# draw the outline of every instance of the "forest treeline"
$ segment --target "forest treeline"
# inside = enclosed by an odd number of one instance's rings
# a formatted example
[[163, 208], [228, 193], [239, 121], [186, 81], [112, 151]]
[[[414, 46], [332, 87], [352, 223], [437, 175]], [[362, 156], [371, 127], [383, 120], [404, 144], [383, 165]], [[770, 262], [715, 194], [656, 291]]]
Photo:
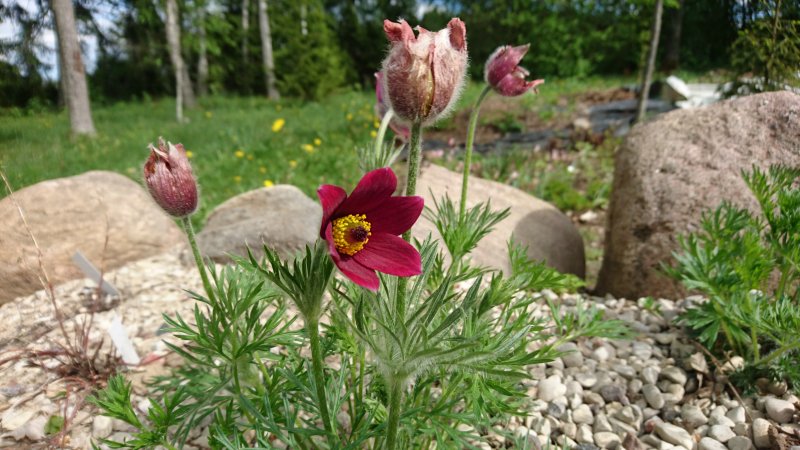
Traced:
[[[429, 29], [440, 29], [453, 15], [462, 18], [467, 25], [472, 77], [481, 77], [482, 63], [499, 44], [532, 44], [524, 64], [537, 77], [547, 78], [598, 75], [638, 74], [646, 55], [654, 0], [478, 0], [472, 1], [350, 0], [177, 0], [181, 52], [191, 86], [197, 94], [267, 95], [270, 81], [266, 74], [261, 7], [268, 11], [268, 31], [271, 36], [270, 58], [274, 69], [273, 86], [281, 96], [317, 99], [340, 88], [350, 86], [370, 87], [387, 47], [382, 27], [383, 18], [403, 18]], [[800, 2], [775, 0], [666, 0], [656, 67], [664, 73], [676, 70], [703, 71], [719, 68], [758, 73], [757, 63], [760, 57], [769, 74], [769, 64], [800, 68]], [[73, 0], [79, 35], [96, 37], [98, 44], [94, 70], [87, 75], [92, 102], [115, 101], [175, 95], [176, 85], [166, 31], [166, 6], [171, 0]], [[6, 0], [0, 4], [1, 20], [13, 22], [18, 34], [0, 44], [0, 107], [58, 104], [59, 81], [45, 79], [47, 53], [55, 50], [43, 47], [41, 34], [54, 27], [50, 0], [38, 0], [37, 12], [20, 0]]]

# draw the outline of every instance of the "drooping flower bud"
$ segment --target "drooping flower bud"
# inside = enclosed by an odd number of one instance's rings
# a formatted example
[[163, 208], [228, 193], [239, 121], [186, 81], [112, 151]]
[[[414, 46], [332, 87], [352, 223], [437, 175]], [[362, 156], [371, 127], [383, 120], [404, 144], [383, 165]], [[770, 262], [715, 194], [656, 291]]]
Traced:
[[159, 138], [157, 149], [151, 143], [149, 147], [151, 153], [144, 166], [144, 177], [149, 193], [160, 207], [173, 217], [180, 218], [190, 215], [198, 208], [198, 194], [197, 185], [193, 175], [192, 169], [182, 144], [165, 143], [163, 139]]
[[520, 46], [502, 46], [496, 49], [494, 53], [488, 58], [485, 68], [485, 78], [487, 83], [498, 93], [504, 96], [518, 96], [532, 89], [536, 92], [536, 86], [545, 82], [541, 78], [529, 82], [524, 79], [530, 74], [527, 70], [519, 66], [520, 61], [528, 51], [530, 44]]
[[426, 125], [433, 123], [447, 113], [455, 103], [463, 86], [467, 64], [467, 53], [466, 30], [464, 23], [459, 18], [452, 18], [445, 29], [435, 32], [431, 32], [418, 26], [418, 37], [407, 22], [401, 19], [399, 23], [384, 20], [384, 30], [391, 44], [390, 50], [382, 65], [384, 89], [390, 106], [401, 119], [408, 122], [420, 121]]
[[[391, 108], [384, 94], [383, 79], [383, 73], [380, 72], [375, 73], [376, 81], [376, 99], [375, 112], [378, 117], [382, 120], [385, 115], [389, 112]], [[410, 132], [408, 127], [402, 125], [394, 118], [392, 118], [389, 123], [390, 128], [395, 132], [395, 134], [405, 141], [409, 140]]]

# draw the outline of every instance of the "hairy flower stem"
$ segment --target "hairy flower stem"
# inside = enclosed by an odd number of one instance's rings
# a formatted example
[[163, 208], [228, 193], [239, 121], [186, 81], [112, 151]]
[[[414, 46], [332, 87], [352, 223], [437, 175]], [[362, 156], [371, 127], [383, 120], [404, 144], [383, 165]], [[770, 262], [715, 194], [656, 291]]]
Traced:
[[314, 321], [306, 320], [306, 329], [309, 337], [312, 354], [312, 369], [316, 387], [317, 397], [320, 412], [324, 427], [328, 435], [329, 439], [333, 439], [335, 435], [332, 428], [325, 390], [325, 382], [323, 370], [323, 355], [320, 343], [318, 321]]
[[378, 130], [374, 145], [374, 154], [378, 155], [382, 154], [383, 146], [386, 132], [392, 119], [394, 115], [393, 110], [389, 109], [383, 117], [380, 124], [379, 130]]
[[181, 218], [181, 223], [186, 233], [192, 250], [196, 265], [200, 274], [203, 285], [209, 300], [215, 303], [215, 295], [208, 277], [203, 259], [198, 247], [194, 230], [189, 216]]
[[459, 214], [459, 221], [462, 222], [465, 218], [466, 204], [471, 162], [473, 150], [475, 133], [477, 126], [477, 121], [481, 105], [488, 94], [491, 90], [491, 86], [487, 85], [483, 90], [476, 101], [471, 113], [468, 129], [465, 153], [463, 176], [461, 195]]
[[401, 411], [400, 410], [402, 402], [402, 392], [403, 380], [393, 379], [391, 383], [391, 389], [389, 395], [388, 422], [386, 438], [386, 450], [395, 450], [400, 416]]
[[[413, 123], [411, 129], [406, 189], [405, 196], [414, 196], [416, 193], [416, 185], [420, 167], [421, 157], [422, 127], [421, 120]], [[408, 277], [402, 277], [398, 279], [396, 302], [397, 319], [400, 324], [404, 322], [405, 305], [408, 283]], [[410, 242], [411, 238], [411, 228], [402, 235], [405, 241]]]

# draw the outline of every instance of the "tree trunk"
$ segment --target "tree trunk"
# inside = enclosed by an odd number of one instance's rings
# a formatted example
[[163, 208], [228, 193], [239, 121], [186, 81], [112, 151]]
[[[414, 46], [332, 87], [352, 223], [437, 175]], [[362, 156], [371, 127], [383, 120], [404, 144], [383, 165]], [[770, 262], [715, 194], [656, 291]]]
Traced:
[[241, 44], [242, 50], [242, 57], [244, 66], [246, 67], [249, 53], [248, 48], [249, 17], [249, 0], [242, 0], [242, 15], [241, 19], [242, 35], [242, 40]]
[[63, 95], [68, 109], [72, 133], [76, 135], [92, 135], [96, 133], [92, 118], [87, 83], [78, 36], [72, 0], [52, 0], [51, 5], [55, 19], [59, 50], [62, 87], [65, 91]]
[[637, 111], [636, 122], [642, 121], [645, 117], [647, 106], [647, 99], [651, 83], [655, 65], [659, 39], [663, 9], [663, 0], [656, 0], [653, 22], [651, 32], [651, 37], [647, 62], [642, 82], [640, 91]]
[[171, 61], [174, 70], [176, 82], [176, 117], [178, 121], [183, 121], [183, 107], [194, 107], [195, 101], [190, 80], [188, 76], [188, 71], [184, 63], [181, 52], [180, 35], [180, 29], [178, 17], [178, 6], [176, 0], [166, 0], [166, 28], [168, 48]]
[[208, 63], [207, 54], [206, 19], [206, 7], [201, 5], [198, 18], [199, 32], [199, 51], [197, 73], [197, 88], [199, 97], [207, 95], [208, 91], [207, 80], [208, 82]]
[[670, 73], [678, 69], [680, 65], [680, 45], [682, 33], [682, 24], [684, 12], [684, 6], [685, 0], [679, 0], [677, 8], [669, 8], [667, 11], [667, 20], [669, 24], [669, 33], [664, 37], [668, 37], [664, 45], [664, 59], [661, 66], [663, 71]]
[[280, 96], [275, 84], [275, 74], [270, 26], [268, 16], [268, 9], [267, 0], [258, 0], [258, 13], [260, 34], [262, 45], [262, 60], [264, 68], [267, 92], [270, 99], [277, 100]]

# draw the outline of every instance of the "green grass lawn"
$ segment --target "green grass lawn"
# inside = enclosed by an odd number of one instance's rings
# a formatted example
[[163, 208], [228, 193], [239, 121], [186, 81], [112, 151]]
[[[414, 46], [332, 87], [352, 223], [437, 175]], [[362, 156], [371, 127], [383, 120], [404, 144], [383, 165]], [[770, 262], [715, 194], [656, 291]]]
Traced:
[[[369, 143], [375, 124], [372, 93], [350, 92], [332, 96], [323, 102], [302, 104], [294, 101], [271, 102], [261, 98], [214, 97], [202, 100], [200, 108], [188, 112], [189, 123], [177, 124], [174, 115], [174, 103], [171, 99], [119, 104], [94, 108], [93, 115], [98, 134], [95, 138], [70, 139], [68, 118], [65, 112], [30, 115], [6, 115], [0, 117], [0, 165], [16, 190], [43, 180], [74, 175], [90, 170], [110, 170], [125, 174], [140, 183], [142, 166], [148, 155], [147, 145], [161, 136], [175, 143], [182, 142], [191, 153], [191, 160], [202, 189], [201, 207], [197, 219], [198, 223], [219, 203], [239, 193], [269, 184], [289, 183], [297, 186], [311, 196], [320, 183], [334, 183], [352, 187], [359, 177], [355, 148]], [[278, 132], [273, 131], [273, 124], [281, 118], [286, 123]]]

